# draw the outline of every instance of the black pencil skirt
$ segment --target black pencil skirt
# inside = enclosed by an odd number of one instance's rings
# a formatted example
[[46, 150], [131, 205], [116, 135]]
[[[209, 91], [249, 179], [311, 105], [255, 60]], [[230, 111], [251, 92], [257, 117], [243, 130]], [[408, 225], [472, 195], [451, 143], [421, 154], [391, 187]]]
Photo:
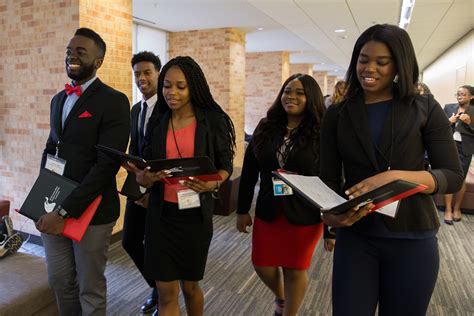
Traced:
[[198, 281], [203, 279], [209, 248], [213, 233], [212, 219], [208, 223], [203, 222], [203, 218], [201, 209], [197, 208], [185, 210], [179, 210], [177, 204], [165, 201], [162, 213], [159, 219], [146, 225], [153, 225], [152, 231], [152, 238], [146, 238], [145, 249], [145, 275], [149, 278], [160, 281], [172, 281], [177, 280]]

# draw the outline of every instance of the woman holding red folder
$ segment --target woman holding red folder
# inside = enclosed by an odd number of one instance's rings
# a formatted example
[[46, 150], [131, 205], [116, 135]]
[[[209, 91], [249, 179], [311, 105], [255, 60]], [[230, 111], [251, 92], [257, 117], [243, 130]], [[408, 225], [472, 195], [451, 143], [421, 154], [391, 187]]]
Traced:
[[179, 56], [169, 61], [162, 69], [158, 82], [158, 117], [149, 120], [155, 124], [149, 128], [143, 156], [148, 160], [208, 156], [214, 164], [221, 178], [219, 181], [202, 181], [193, 176], [177, 185], [165, 184], [161, 180], [169, 175], [169, 171], [165, 170], [154, 172], [132, 168], [137, 176], [137, 182], [150, 189], [150, 194], [146, 225], [145, 242], [145, 275], [156, 281], [159, 297], [159, 315], [179, 315], [179, 294], [180, 282], [184, 296], [188, 315], [203, 315], [203, 294], [198, 282], [203, 278], [209, 248], [213, 232], [212, 217], [214, 206], [214, 196], [217, 192], [221, 183], [227, 179], [232, 172], [232, 166], [235, 144], [235, 134], [233, 124], [229, 117], [214, 100], [202, 70], [192, 58]]
[[[323, 121], [321, 133], [321, 151], [320, 176], [324, 182], [341, 195], [352, 198], [397, 179], [418, 183], [428, 187], [425, 191], [406, 198], [387, 207], [396, 211], [395, 217], [374, 213], [367, 215], [373, 205], [352, 209], [341, 215], [323, 214], [323, 221], [330, 226], [338, 227], [337, 232], [333, 271], [333, 312], [334, 316], [347, 315], [374, 315], [377, 307], [380, 315], [425, 315], [436, 282], [439, 266], [439, 258], [436, 234], [439, 227], [438, 213], [431, 194], [454, 192], [462, 185], [463, 177], [449, 123], [442, 109], [431, 94], [421, 96], [416, 93], [415, 87], [419, 74], [414, 48], [407, 32], [397, 26], [385, 24], [372, 26], [362, 33], [355, 44], [346, 79], [349, 85], [346, 101], [329, 108]], [[425, 150], [428, 154], [432, 169], [424, 171]]]
[[[282, 168], [302, 175], [315, 176], [319, 174], [319, 134], [321, 122], [325, 109], [320, 88], [312, 76], [301, 74], [294, 74], [285, 81], [275, 101], [268, 111], [266, 117], [260, 121], [248, 146], [245, 155], [239, 189], [237, 213], [237, 227], [240, 232], [246, 232], [247, 227], [253, 225], [252, 246], [252, 262], [259, 277], [275, 296], [275, 308], [274, 315], [296, 315], [303, 300], [308, 283], [307, 269], [309, 268], [315, 247], [323, 232], [323, 225], [320, 218], [319, 210], [297, 194], [290, 194], [289, 187], [283, 186], [272, 178], [272, 172]], [[257, 201], [254, 222], [249, 213], [257, 181], [260, 176], [260, 186]], [[332, 250], [335, 241], [327, 239], [325, 243], [326, 250]]]

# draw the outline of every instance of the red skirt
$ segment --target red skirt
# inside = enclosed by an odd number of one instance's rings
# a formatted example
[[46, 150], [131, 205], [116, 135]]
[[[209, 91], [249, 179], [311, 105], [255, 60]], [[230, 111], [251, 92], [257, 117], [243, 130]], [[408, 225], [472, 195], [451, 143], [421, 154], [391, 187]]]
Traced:
[[324, 227], [322, 223], [311, 225], [296, 225], [290, 224], [281, 210], [274, 221], [270, 222], [266, 222], [255, 217], [253, 228], [252, 241], [252, 261], [255, 266], [280, 266], [285, 268], [305, 270], [309, 268], [314, 250], [317, 243], [322, 236]]

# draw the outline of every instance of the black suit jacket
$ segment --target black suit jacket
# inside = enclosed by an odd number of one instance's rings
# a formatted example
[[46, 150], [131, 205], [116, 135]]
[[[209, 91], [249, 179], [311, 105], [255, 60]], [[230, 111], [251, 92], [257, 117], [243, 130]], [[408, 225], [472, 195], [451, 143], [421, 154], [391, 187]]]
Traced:
[[[139, 119], [141, 108], [141, 101], [135, 104], [134, 104], [131, 110], [131, 125], [130, 136], [129, 154], [137, 156], [142, 156], [142, 153], [139, 153], [139, 133], [138, 129], [139, 123]], [[157, 116], [157, 106], [155, 106], [149, 120], [155, 119]], [[148, 122], [147, 128], [153, 125]]]
[[[256, 216], [261, 219], [268, 222], [273, 221], [277, 215], [278, 209], [282, 209], [289, 222], [296, 225], [308, 225], [320, 222], [320, 210], [316, 207], [307, 201], [296, 192], [292, 195], [275, 197], [273, 191], [272, 172], [280, 169], [276, 154], [281, 140], [274, 136], [273, 141], [267, 141], [257, 151], [255, 147], [255, 137], [250, 142], [245, 153], [239, 188], [237, 214], [247, 214], [250, 210], [254, 194], [255, 186], [260, 175], [260, 185], [256, 205]], [[288, 171], [295, 172], [302, 175], [311, 176], [319, 176], [319, 141], [315, 140], [313, 144], [304, 148], [291, 151], [283, 168]], [[256, 133], [262, 126], [267, 119], [263, 119], [256, 128]]]
[[[91, 223], [95, 225], [110, 223], [118, 218], [120, 207], [117, 191], [115, 177], [120, 165], [105, 154], [96, 150], [95, 145], [100, 144], [122, 151], [126, 150], [130, 128], [130, 105], [126, 95], [108, 86], [96, 79], [84, 92], [77, 101], [67, 117], [63, 129], [61, 125], [62, 110], [67, 95], [64, 90], [55, 95], [51, 101], [50, 132], [42, 157], [41, 168], [45, 166], [47, 154], [55, 155], [56, 147], [59, 141], [59, 157], [66, 160], [64, 176], [81, 184], [67, 198], [61, 205], [72, 217], [78, 218], [92, 201], [99, 195], [103, 195], [102, 201]], [[90, 113], [85, 117], [79, 117], [85, 113]]]
[[[461, 132], [462, 140], [461, 144], [464, 155], [474, 155], [474, 106], [470, 105], [465, 109], [465, 114], [469, 115], [471, 119], [471, 123], [467, 124], [461, 121], [456, 124], [451, 125], [453, 133], [456, 131]], [[444, 111], [448, 117], [448, 118], [452, 116], [452, 114], [457, 114], [459, 107], [459, 103], [453, 104], [445, 104]]]
[[[382, 133], [379, 147], [385, 157], [391, 157], [391, 170], [424, 170], [424, 152], [427, 151], [432, 167], [431, 172], [437, 184], [437, 192], [442, 194], [456, 192], [463, 183], [463, 175], [449, 123], [439, 104], [434, 100], [432, 95], [416, 96], [405, 102], [394, 100], [393, 113], [393, 142], [392, 137], [391, 115], [387, 115], [387, 120]], [[386, 170], [389, 165], [384, 161], [377, 161], [372, 140], [366, 106], [362, 96], [357, 100], [348, 100], [338, 105], [329, 108], [323, 121], [321, 136], [320, 178], [334, 190], [343, 196], [344, 190], [371, 176]], [[439, 225], [437, 210], [431, 196], [419, 193], [400, 201], [398, 213], [395, 219], [378, 214], [372, 214], [354, 224], [361, 230], [371, 224], [374, 216], [382, 216], [384, 222], [391, 231], [419, 231], [436, 229]]]
[[[196, 121], [196, 127], [194, 145], [194, 156], [208, 156], [218, 170], [226, 170], [230, 175], [233, 170], [232, 162], [233, 158], [229, 148], [230, 140], [228, 136], [227, 127], [223, 115], [214, 111], [205, 110], [194, 106]], [[171, 111], [167, 111], [159, 116], [159, 118], [150, 118], [150, 124], [147, 128], [146, 143], [143, 155], [146, 160], [156, 159], [166, 159], [166, 140], [170, 115]], [[153, 224], [161, 215], [163, 204], [164, 190], [164, 186], [162, 182], [155, 182], [150, 193], [147, 222]], [[212, 216], [214, 209], [214, 201], [210, 192], [200, 193], [201, 208], [204, 221], [208, 222], [212, 221]]]

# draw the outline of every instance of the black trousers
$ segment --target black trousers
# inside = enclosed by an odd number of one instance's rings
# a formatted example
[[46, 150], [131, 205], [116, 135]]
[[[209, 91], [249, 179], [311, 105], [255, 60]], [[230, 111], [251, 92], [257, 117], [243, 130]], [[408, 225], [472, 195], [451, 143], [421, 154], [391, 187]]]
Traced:
[[333, 315], [370, 316], [375, 314], [377, 303], [379, 307], [379, 315], [385, 316], [389, 315], [420, 316], [425, 315], [436, 283], [439, 267], [439, 256], [436, 236], [425, 239], [401, 239], [372, 237], [357, 233], [349, 229], [338, 229], [337, 234], [333, 268]]
[[143, 273], [144, 269], [144, 240], [145, 232], [146, 214], [147, 210], [128, 199], [125, 212], [122, 240], [122, 246], [129, 255], [146, 281], [151, 288], [156, 288], [156, 284], [154, 280], [146, 278]]

